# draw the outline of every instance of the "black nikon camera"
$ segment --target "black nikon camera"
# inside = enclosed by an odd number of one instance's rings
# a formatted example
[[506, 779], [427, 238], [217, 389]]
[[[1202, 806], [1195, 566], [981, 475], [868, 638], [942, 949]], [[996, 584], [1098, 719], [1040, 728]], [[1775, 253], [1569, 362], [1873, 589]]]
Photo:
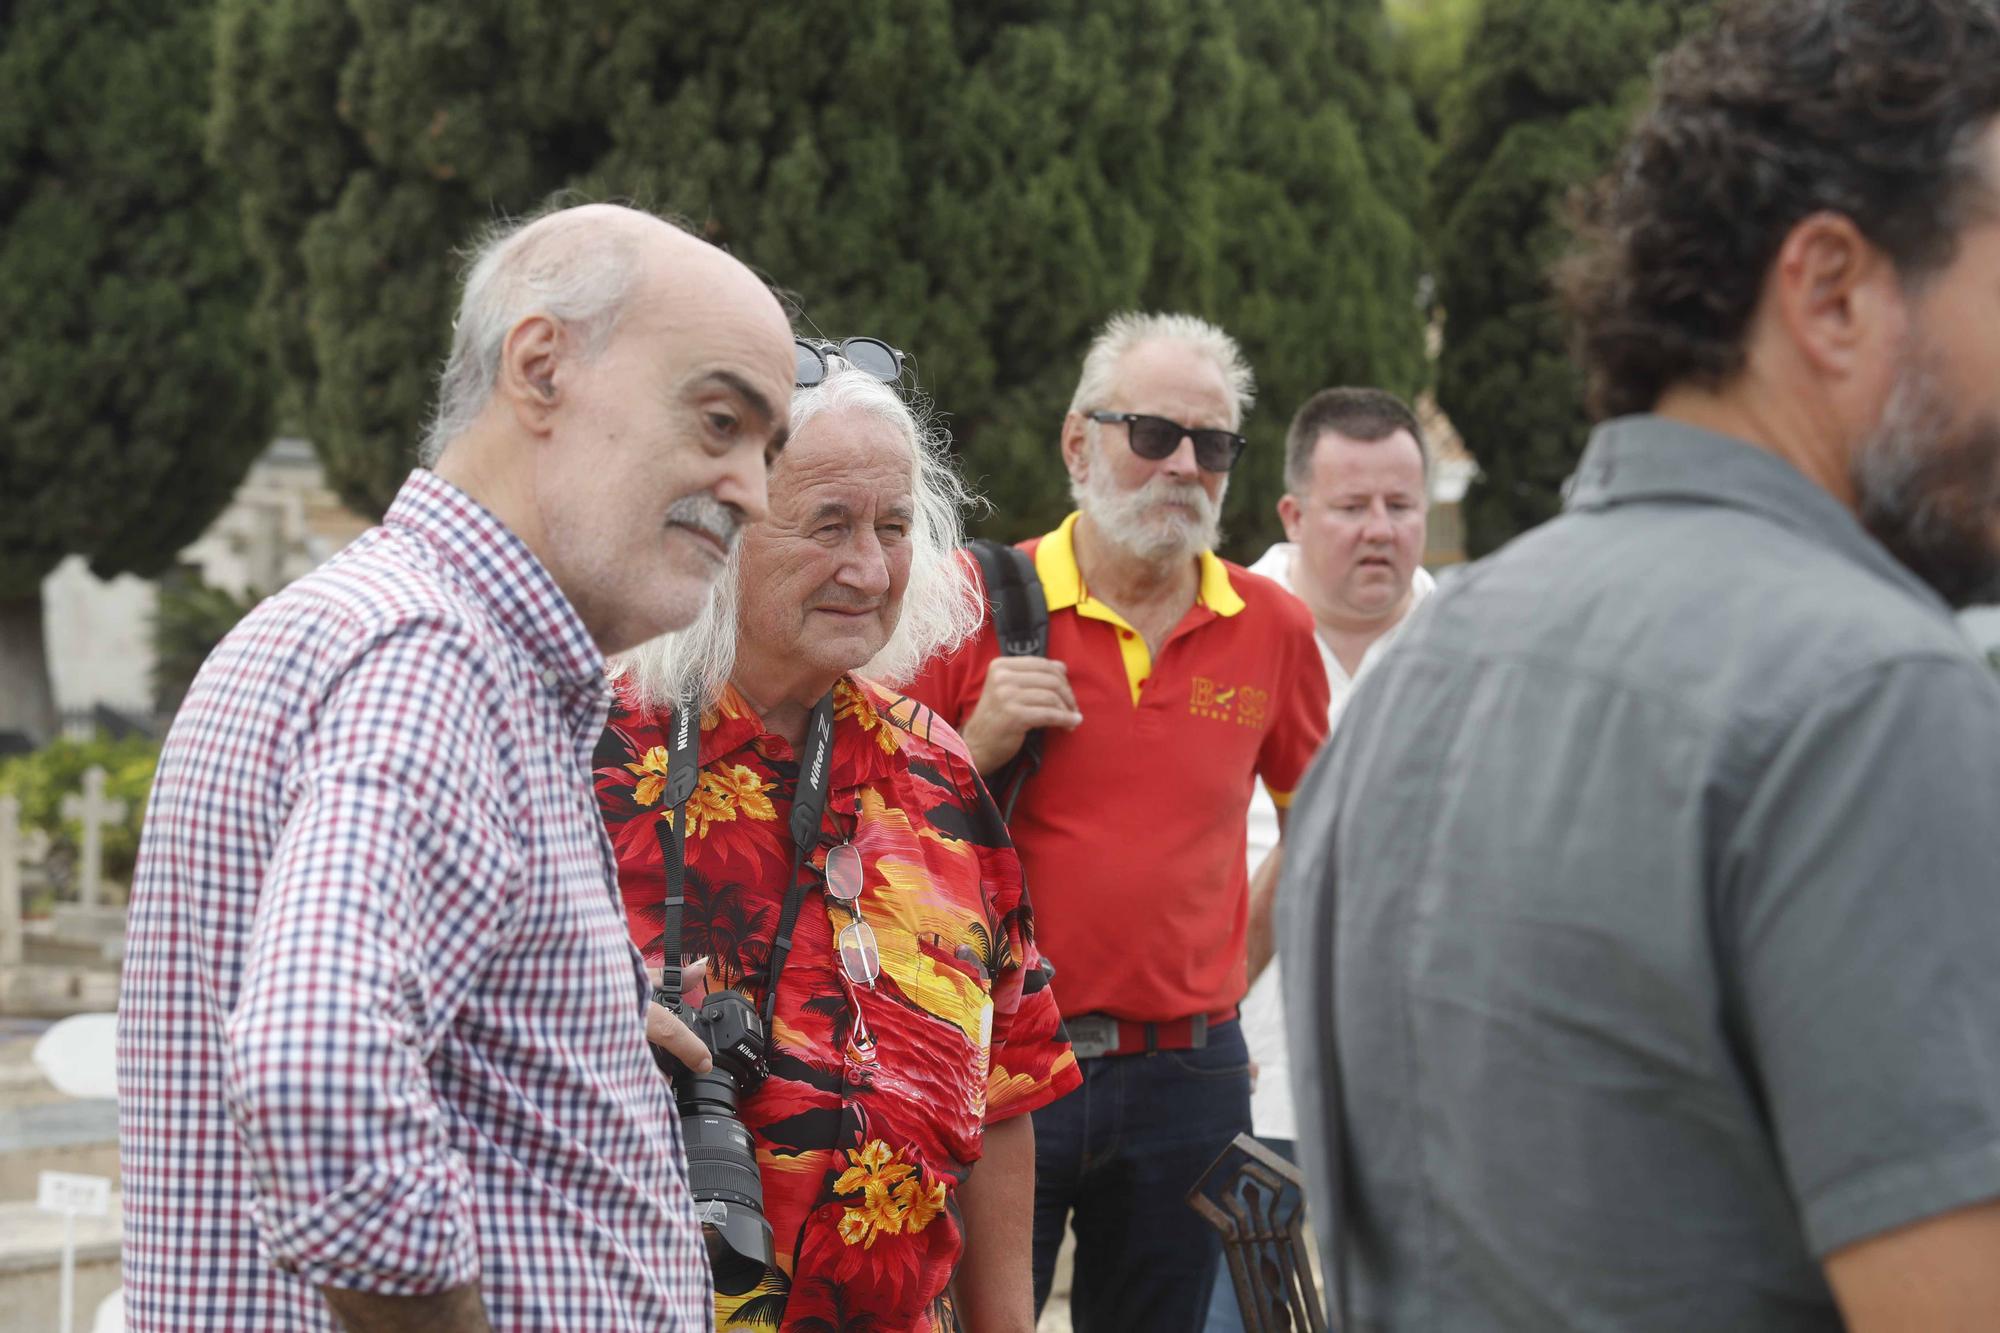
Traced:
[[683, 1127], [690, 1188], [702, 1226], [717, 1292], [731, 1296], [749, 1293], [775, 1265], [773, 1231], [764, 1213], [761, 1185], [752, 1139], [739, 1117], [740, 1098], [754, 1091], [766, 1077], [765, 1034], [758, 1012], [740, 992], [726, 988], [708, 994], [697, 1010], [664, 988], [654, 994], [657, 1002], [673, 1006], [680, 1019], [703, 1040], [714, 1061], [708, 1073], [689, 1071], [662, 1048], [653, 1047], [656, 1062], [670, 1076]]

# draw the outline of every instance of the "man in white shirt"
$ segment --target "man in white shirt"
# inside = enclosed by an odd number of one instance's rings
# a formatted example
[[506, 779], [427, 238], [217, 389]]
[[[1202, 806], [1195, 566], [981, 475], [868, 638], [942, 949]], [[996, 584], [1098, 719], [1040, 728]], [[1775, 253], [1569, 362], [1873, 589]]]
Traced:
[[[1250, 568], [1301, 597], [1314, 614], [1320, 656], [1330, 688], [1329, 729], [1335, 724], [1357, 681], [1392, 644], [1411, 611], [1435, 589], [1435, 580], [1420, 564], [1426, 541], [1429, 450], [1414, 412], [1398, 398], [1379, 389], [1335, 388], [1315, 394], [1296, 414], [1287, 434], [1285, 473], [1287, 489], [1277, 506], [1288, 540], [1274, 545]], [[1277, 880], [1278, 813], [1266, 791], [1257, 789], [1249, 808], [1247, 852], [1253, 872], [1249, 950], [1250, 989], [1239, 1012], [1256, 1073], [1252, 1097], [1253, 1130], [1260, 1140], [1291, 1158], [1296, 1131], [1285, 1041], [1278, 965], [1272, 955], [1271, 896]], [[1206, 1333], [1242, 1333], [1243, 1325], [1226, 1271], [1214, 1283]]]

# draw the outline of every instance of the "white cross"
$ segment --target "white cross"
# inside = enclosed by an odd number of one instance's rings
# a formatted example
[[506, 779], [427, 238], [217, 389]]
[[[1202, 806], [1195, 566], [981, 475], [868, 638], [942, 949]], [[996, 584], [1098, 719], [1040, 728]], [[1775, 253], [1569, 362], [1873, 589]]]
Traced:
[[0, 966], [20, 965], [23, 956], [22, 897], [21, 893], [22, 863], [26, 850], [19, 826], [20, 801], [12, 794], [0, 794]]
[[83, 776], [84, 789], [81, 795], [71, 794], [62, 798], [61, 811], [63, 818], [77, 821], [81, 825], [82, 837], [78, 882], [80, 902], [86, 907], [96, 907], [99, 901], [103, 870], [102, 831], [105, 823], [125, 819], [126, 802], [105, 798], [106, 773], [102, 767], [93, 765]]

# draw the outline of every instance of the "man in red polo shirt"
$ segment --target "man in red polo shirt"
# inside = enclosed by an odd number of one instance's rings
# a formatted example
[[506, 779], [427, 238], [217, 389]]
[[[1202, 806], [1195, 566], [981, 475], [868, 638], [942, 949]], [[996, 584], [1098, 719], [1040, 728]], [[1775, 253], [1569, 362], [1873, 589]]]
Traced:
[[1274, 584], [1212, 554], [1228, 472], [1245, 444], [1237, 429], [1255, 388], [1237, 344], [1220, 329], [1187, 315], [1122, 314], [1111, 320], [1090, 346], [1060, 440], [1079, 512], [1023, 548], [1031, 554], [1050, 609], [1049, 657], [1002, 657], [991, 625], [960, 651], [933, 661], [909, 692], [952, 722], [989, 780], [1041, 728], [1042, 767], [1023, 787], [1010, 826], [1027, 875], [1040, 945], [1061, 976], [1067, 1025], [1084, 1073], [1083, 1087], [1033, 1113], [1038, 1147], [1034, 1255], [1037, 1308], [1046, 1300], [1063, 1231], [1073, 1212], [1078, 1244], [1072, 1307], [1076, 1330], [1199, 1330], [1216, 1268], [1217, 1236], [1185, 1203], [1185, 1193], [1233, 1135], [1250, 1128], [1248, 1055], [1235, 1013], [1243, 992], [1248, 893], [1244, 811], [1259, 778], [1282, 811], [1325, 733], [1328, 693], [1308, 610]]

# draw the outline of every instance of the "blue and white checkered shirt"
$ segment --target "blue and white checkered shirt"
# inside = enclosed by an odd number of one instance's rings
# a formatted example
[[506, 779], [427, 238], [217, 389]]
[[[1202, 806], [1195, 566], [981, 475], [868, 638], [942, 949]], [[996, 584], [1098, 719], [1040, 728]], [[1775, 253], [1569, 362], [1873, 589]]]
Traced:
[[587, 777], [608, 704], [601, 656], [562, 591], [525, 545], [479, 505], [433, 474], [415, 472], [382, 523], [325, 566], [259, 606], [207, 661], [161, 756], [133, 888], [119, 1036], [127, 1326], [135, 1330], [335, 1329], [318, 1286], [407, 1296], [476, 1283], [497, 1329], [706, 1331], [713, 1325], [708, 1263], [686, 1185], [679, 1122], [643, 1039], [646, 981], [615, 896], [616, 869]]

